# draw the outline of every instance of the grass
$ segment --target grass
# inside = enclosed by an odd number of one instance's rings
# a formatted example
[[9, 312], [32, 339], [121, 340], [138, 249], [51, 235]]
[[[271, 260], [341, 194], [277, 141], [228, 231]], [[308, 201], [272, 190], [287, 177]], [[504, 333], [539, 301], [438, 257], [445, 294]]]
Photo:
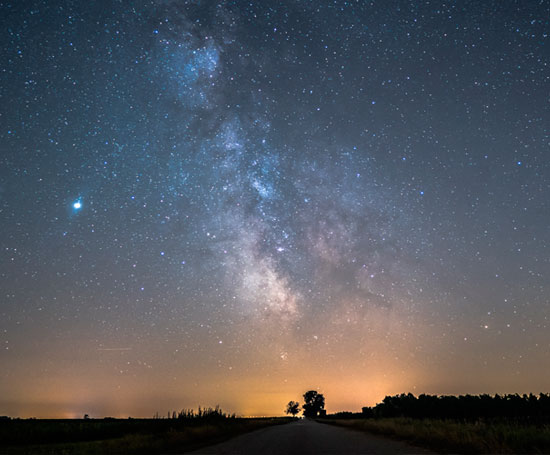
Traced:
[[[125, 454], [129, 455], [140, 454], [181, 453], [226, 440], [232, 437], [268, 426], [287, 423], [293, 419], [285, 418], [261, 419], [234, 418], [210, 422], [192, 423], [159, 428], [158, 423], [170, 422], [170, 419], [137, 419], [131, 423], [135, 424], [134, 430], [129, 426], [124, 427], [127, 434], [116, 437], [107, 437], [84, 441], [72, 442], [60, 439], [46, 443], [3, 445], [0, 441], [0, 453], [18, 455], [34, 454], [43, 455], [51, 454], [62, 455], [88, 455], [111, 454]], [[38, 428], [45, 422], [48, 429], [55, 431], [55, 421], [43, 422], [36, 420], [31, 422]], [[71, 425], [66, 421], [58, 421], [59, 425]], [[101, 424], [101, 421], [89, 421], [90, 424]], [[127, 424], [127, 421], [117, 421], [121, 423]], [[147, 429], [148, 422], [152, 428]], [[109, 424], [118, 423], [114, 421]]]
[[428, 448], [443, 453], [460, 453], [467, 454], [490, 453], [512, 454], [519, 453], [550, 453], [550, 425], [521, 425], [497, 420], [489, 422], [462, 422], [450, 420], [429, 419], [393, 418], [373, 419], [332, 420], [324, 419], [319, 421], [325, 423], [336, 425], [403, 440], [412, 444]]

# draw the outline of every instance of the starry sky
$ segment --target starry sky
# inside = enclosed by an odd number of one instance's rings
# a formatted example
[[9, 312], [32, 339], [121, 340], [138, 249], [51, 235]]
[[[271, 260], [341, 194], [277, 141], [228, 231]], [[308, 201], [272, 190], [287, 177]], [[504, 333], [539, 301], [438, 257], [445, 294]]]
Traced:
[[385, 395], [404, 392], [448, 394], [548, 392], [550, 369], [550, 104], [550, 3], [540, 0], [433, 1], [283, 0], [279, 2], [179, 0], [39, 1], [1, 1], [0, 175], [0, 414], [25, 417], [145, 416], [188, 407], [221, 405], [224, 410], [242, 415], [281, 415], [287, 402], [312, 388], [325, 394], [328, 411], [353, 410], [380, 402]]

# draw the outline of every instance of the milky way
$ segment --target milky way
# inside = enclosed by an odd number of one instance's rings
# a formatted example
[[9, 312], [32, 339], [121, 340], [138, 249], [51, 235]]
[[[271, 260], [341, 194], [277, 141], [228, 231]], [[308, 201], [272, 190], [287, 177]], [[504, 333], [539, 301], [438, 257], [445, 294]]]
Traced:
[[550, 141], [548, 41], [550, 8], [544, 1], [431, 2], [303, 1], [261, 2], [139, 1], [30, 1], [2, 2], [2, 42], [0, 212], [1, 251], [0, 268], [0, 414], [28, 416], [148, 416], [171, 409], [220, 403], [224, 409], [242, 414], [282, 414], [285, 403], [312, 387], [325, 393], [328, 410], [356, 410], [391, 393], [547, 392], [549, 340]]

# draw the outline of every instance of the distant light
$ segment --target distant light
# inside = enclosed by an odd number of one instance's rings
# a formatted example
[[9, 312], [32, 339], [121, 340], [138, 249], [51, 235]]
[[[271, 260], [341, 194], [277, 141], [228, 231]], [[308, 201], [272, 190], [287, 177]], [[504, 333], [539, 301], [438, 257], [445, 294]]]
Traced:
[[79, 201], [77, 201], [73, 203], [73, 207], [76, 211], [77, 210], [81, 209], [82, 205], [83, 204]]
[[424, 195], [424, 191], [420, 191], [420, 195]]
[[517, 165], [520, 166], [522, 165], [522, 162], [521, 161], [517, 161]]

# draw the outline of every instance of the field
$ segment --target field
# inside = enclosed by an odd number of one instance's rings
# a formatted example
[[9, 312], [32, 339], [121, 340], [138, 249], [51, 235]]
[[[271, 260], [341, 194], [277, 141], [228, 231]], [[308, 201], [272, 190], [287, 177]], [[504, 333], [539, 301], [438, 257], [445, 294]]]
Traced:
[[319, 422], [351, 428], [366, 432], [403, 440], [415, 445], [432, 449], [441, 453], [462, 453], [466, 454], [483, 453], [500, 453], [504, 454], [525, 453], [550, 453], [550, 424], [541, 425], [518, 423], [502, 419], [480, 420], [476, 422], [466, 422], [456, 420], [397, 418], [339, 419], [319, 419]]
[[137, 454], [180, 453], [185, 450], [190, 450], [225, 440], [234, 436], [268, 426], [286, 423], [293, 419], [287, 418], [247, 418], [226, 417], [211, 419], [92, 419], [60, 420], [8, 419], [0, 421], [0, 454], [71, 454], [84, 455], [117, 453], [115, 454]]

